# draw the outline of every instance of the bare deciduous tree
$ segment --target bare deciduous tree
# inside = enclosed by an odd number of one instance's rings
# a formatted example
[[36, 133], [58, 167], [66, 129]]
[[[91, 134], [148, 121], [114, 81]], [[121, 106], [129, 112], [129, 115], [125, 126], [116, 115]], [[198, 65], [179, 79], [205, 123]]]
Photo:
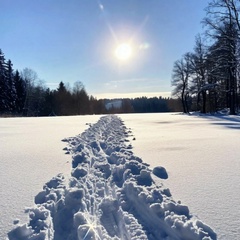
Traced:
[[172, 94], [181, 98], [182, 105], [184, 114], [189, 112], [188, 106], [189, 88], [189, 82], [191, 74], [191, 53], [186, 53], [183, 57], [182, 59], [178, 60], [174, 63], [173, 69], [172, 80], [172, 85], [174, 89]]

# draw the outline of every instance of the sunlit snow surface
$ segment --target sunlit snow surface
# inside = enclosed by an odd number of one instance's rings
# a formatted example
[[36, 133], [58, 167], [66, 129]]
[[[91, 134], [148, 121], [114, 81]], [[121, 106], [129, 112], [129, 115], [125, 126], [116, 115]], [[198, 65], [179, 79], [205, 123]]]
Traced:
[[218, 239], [225, 240], [235, 240], [240, 238], [240, 172], [240, 153], [239, 149], [240, 143], [240, 116], [208, 115], [186, 115], [170, 113], [171, 114], [148, 114], [120, 115], [126, 125], [131, 128], [136, 139], [132, 144], [134, 148], [134, 153], [148, 163], [153, 167], [160, 165], [165, 167], [168, 173], [169, 177], [164, 183], [170, 189], [175, 200], [180, 200], [189, 207], [190, 211], [212, 227], [218, 235]]
[[60, 117], [38, 118], [0, 118], [0, 181], [1, 185], [0, 194], [0, 240], [5, 239], [7, 233], [12, 227], [13, 220], [18, 219], [24, 220], [28, 218], [24, 211], [24, 207], [29, 207], [33, 205], [34, 196], [42, 189], [43, 184], [59, 173], [63, 172], [70, 175], [71, 163], [71, 156], [64, 153], [63, 149], [67, 144], [61, 141], [64, 138], [74, 136], [85, 130], [89, 126], [85, 124], [91, 119], [91, 123], [97, 122], [100, 116], [82, 117]]
[[[159, 187], [163, 181], [165, 186], [169, 187], [175, 200], [181, 199], [183, 204], [189, 206], [190, 211], [212, 227], [218, 234], [218, 239], [237, 239], [239, 235], [239, 185], [240, 181], [238, 172], [239, 166], [239, 155], [237, 149], [240, 143], [238, 138], [239, 124], [239, 118], [224, 117], [201, 117], [170, 114], [152, 114], [132, 115], [120, 115], [126, 126], [132, 129], [132, 135], [128, 138], [133, 147], [134, 156], [140, 157], [151, 165], [150, 167], [163, 166], [167, 169], [169, 177], [167, 180], [159, 180]], [[11, 228], [9, 222], [17, 218], [24, 219], [19, 214], [24, 206], [33, 207], [33, 197], [39, 192], [44, 183], [48, 181], [59, 172], [69, 173], [71, 165], [70, 155], [65, 155], [61, 149], [67, 145], [61, 139], [78, 134], [88, 127], [87, 123], [95, 123], [99, 116], [90, 116], [82, 117], [15, 119], [0, 119], [0, 140], [1, 182], [2, 186], [1, 193], [0, 238], [3, 239]], [[79, 236], [89, 229], [89, 234], [95, 235], [94, 225], [88, 224], [79, 231]], [[116, 205], [110, 203], [108, 198], [102, 202], [101, 212], [104, 212], [104, 205], [116, 209]], [[105, 223], [105, 229], [111, 232], [111, 228]], [[80, 213], [77, 218], [81, 223], [82, 217]], [[82, 177], [84, 170], [76, 173]], [[38, 197], [38, 202], [42, 198]], [[27, 222], [23, 219], [22, 223]]]

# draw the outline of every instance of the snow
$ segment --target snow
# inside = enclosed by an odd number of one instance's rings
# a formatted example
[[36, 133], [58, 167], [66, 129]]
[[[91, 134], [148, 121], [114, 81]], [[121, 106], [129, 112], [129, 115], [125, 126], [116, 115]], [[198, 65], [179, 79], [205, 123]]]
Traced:
[[168, 176], [167, 172], [165, 168], [160, 166], [156, 166], [158, 167], [154, 167], [153, 170], [153, 174], [154, 174], [158, 177], [163, 179], [167, 179], [168, 177]]
[[[4, 239], [8, 231], [11, 239], [53, 239], [54, 234], [56, 239], [87, 239], [201, 239], [205, 236], [215, 239], [215, 235], [208, 225], [212, 227], [218, 235], [218, 239], [237, 239], [239, 235], [239, 188], [240, 178], [238, 173], [239, 165], [237, 146], [239, 146], [238, 133], [240, 118], [236, 117], [187, 116], [178, 114], [131, 114], [127, 115], [119, 115], [121, 119], [111, 116], [104, 117], [95, 125], [100, 116], [5, 119], [0, 119], [0, 147], [4, 146], [0, 152], [1, 166], [1, 182], [3, 186], [1, 193], [1, 214], [0, 239]], [[165, 167], [168, 175], [166, 180], [158, 178], [152, 173], [152, 169], [159, 173], [159, 166]], [[30, 221], [18, 213], [27, 205]], [[9, 224], [14, 221], [16, 228]], [[200, 218], [192, 217], [192, 213]], [[34, 198], [37, 204], [33, 205]]]
[[0, 239], [5, 239], [7, 233], [12, 227], [12, 222], [19, 219], [23, 221], [27, 221], [27, 216], [24, 212], [24, 207], [32, 206], [34, 197], [41, 189], [44, 183], [59, 173], [70, 174], [71, 166], [71, 156], [64, 154], [63, 148], [67, 146], [61, 140], [66, 137], [74, 136], [89, 127], [86, 124], [90, 119], [92, 123], [97, 122], [100, 116], [83, 116], [81, 117], [61, 117], [39, 118], [0, 118], [0, 180], [1, 184], [0, 199], [1, 212], [0, 217]]
[[186, 115], [170, 113], [148, 114], [120, 115], [126, 125], [131, 128], [136, 138], [132, 143], [135, 154], [143, 159], [153, 168], [160, 165], [165, 167], [168, 173], [168, 179], [164, 181], [164, 185], [170, 189], [175, 200], [179, 200], [188, 206], [191, 212], [212, 227], [218, 235], [218, 239], [223, 240], [235, 240], [239, 238], [240, 234], [240, 207], [239, 203], [240, 197], [240, 153], [239, 149], [240, 143], [239, 133], [240, 127], [240, 116], [212, 115]]

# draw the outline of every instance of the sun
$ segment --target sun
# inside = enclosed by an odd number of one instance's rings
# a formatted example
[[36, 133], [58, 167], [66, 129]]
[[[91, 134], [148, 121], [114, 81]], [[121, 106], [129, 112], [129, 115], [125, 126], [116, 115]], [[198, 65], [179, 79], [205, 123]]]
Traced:
[[120, 60], [124, 61], [129, 59], [130, 57], [131, 59], [132, 53], [132, 48], [130, 44], [126, 43], [121, 43], [123, 44], [120, 44], [116, 47], [115, 52], [115, 56]]

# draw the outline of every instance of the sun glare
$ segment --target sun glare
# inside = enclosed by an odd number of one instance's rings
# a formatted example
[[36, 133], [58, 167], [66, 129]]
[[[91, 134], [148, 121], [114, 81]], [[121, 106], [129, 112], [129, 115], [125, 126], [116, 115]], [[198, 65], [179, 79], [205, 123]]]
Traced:
[[126, 43], [121, 43], [123, 44], [119, 44], [115, 50], [115, 56], [120, 60], [129, 60], [127, 59], [131, 58], [132, 54], [132, 48], [130, 44]]

